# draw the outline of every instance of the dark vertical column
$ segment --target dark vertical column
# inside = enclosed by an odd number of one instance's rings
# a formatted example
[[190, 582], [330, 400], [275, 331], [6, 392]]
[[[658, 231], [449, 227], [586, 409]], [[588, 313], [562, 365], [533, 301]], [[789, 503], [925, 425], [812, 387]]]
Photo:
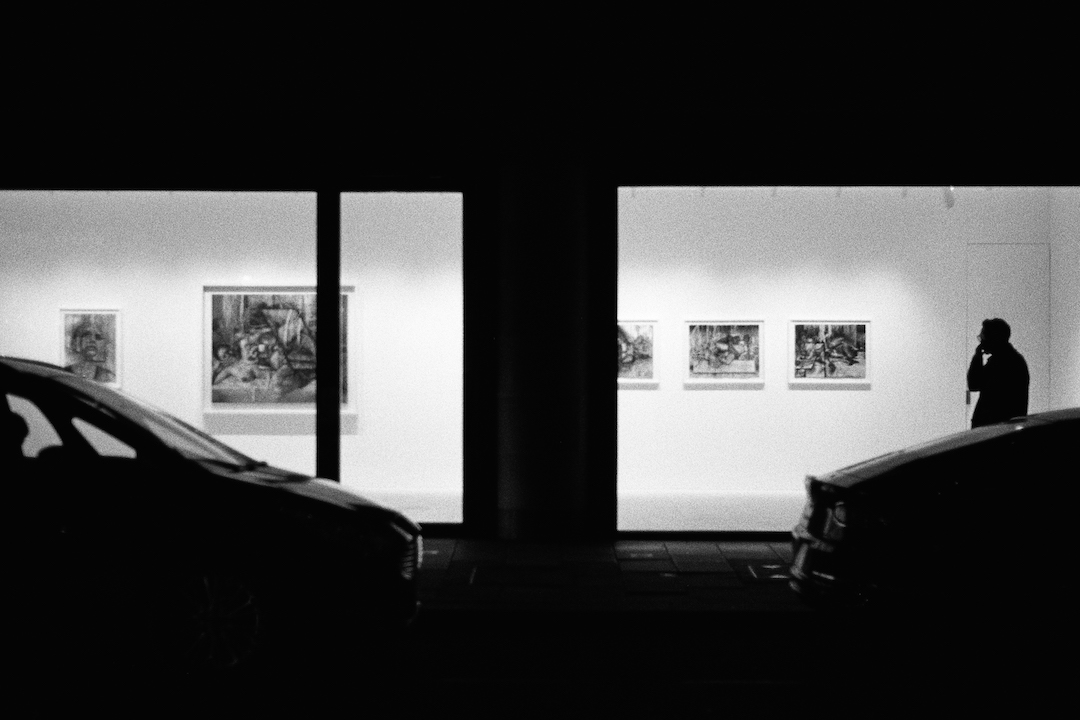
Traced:
[[340, 235], [340, 192], [336, 189], [319, 189], [316, 200], [317, 246], [317, 303], [318, 307], [316, 345], [317, 362], [316, 417], [316, 474], [327, 479], [340, 481], [340, 403], [341, 381], [340, 354]]
[[498, 429], [496, 419], [497, 363], [498, 249], [498, 197], [493, 184], [486, 178], [482, 181], [474, 179], [466, 185], [463, 199], [464, 373], [464, 466], [463, 531], [471, 537], [496, 538], [498, 531], [497, 475]]
[[546, 165], [505, 168], [499, 182], [496, 325], [497, 329], [498, 534], [505, 539], [579, 539], [609, 535], [615, 528], [615, 382], [610, 361], [616, 302], [616, 192], [581, 167]]
[[617, 526], [617, 383], [613, 361], [616, 357], [615, 342], [618, 300], [618, 186], [603, 168], [593, 168], [583, 179], [582, 195], [585, 205], [581, 225], [589, 240], [584, 265], [589, 281], [586, 297], [588, 334], [585, 344], [585, 380], [588, 390], [586, 403], [589, 450], [586, 459], [587, 482], [584, 501], [590, 529], [588, 537], [608, 537], [614, 534]]

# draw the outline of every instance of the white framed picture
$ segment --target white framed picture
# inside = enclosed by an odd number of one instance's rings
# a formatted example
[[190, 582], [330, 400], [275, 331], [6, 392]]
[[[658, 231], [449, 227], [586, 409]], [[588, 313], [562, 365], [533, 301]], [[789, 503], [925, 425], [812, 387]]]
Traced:
[[121, 334], [120, 311], [115, 309], [61, 309], [61, 330], [59, 364], [65, 368], [84, 378], [118, 389], [121, 383]]
[[871, 322], [866, 320], [826, 320], [808, 321], [800, 320], [790, 322], [789, 337], [789, 382], [796, 384], [814, 384], [818, 385], [847, 384], [868, 385], [871, 380], [872, 345], [870, 336]]
[[[317, 289], [310, 286], [205, 286], [204, 291], [204, 335], [203, 358], [204, 411], [314, 412], [319, 368], [316, 344], [318, 321]], [[350, 385], [348, 346], [350, 287], [343, 287], [340, 297], [340, 350], [337, 362], [331, 359], [329, 368], [339, 367], [342, 409], [351, 408], [354, 393]]]
[[636, 385], [649, 387], [658, 385], [657, 346], [658, 321], [653, 320], [618, 320], [618, 383], [622, 386], [632, 386]]
[[685, 383], [695, 385], [721, 384], [725, 385], [758, 384], [763, 383], [763, 321], [693, 320], [685, 323], [686, 372]]

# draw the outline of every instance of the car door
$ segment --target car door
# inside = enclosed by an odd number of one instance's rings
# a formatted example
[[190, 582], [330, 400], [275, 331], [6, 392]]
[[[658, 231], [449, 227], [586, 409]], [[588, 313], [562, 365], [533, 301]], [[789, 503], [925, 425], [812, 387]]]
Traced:
[[[93, 462], [86, 456], [84, 443], [73, 428], [58, 421], [48, 402], [34, 391], [33, 381], [2, 387], [0, 409], [16, 420], [5, 425], [16, 428], [19, 436], [5, 438], [8, 448], [16, 452], [6, 465], [7, 512], [5, 527], [8, 537], [10, 582], [17, 607], [18, 624], [11, 627], [16, 645], [31, 657], [38, 658], [44, 667], [59, 669], [86, 637], [81, 631], [91, 625], [97, 609], [89, 600], [87, 578], [81, 558], [98, 556], [73, 530], [72, 520], [78, 509], [106, 525], [107, 521], [70, 490], [81, 486], [79, 481], [94, 473]], [[67, 462], [63, 459], [81, 457], [82, 463]]]
[[8, 478], [7, 489], [10, 511], [7, 527], [15, 554], [24, 570], [31, 566], [47, 567], [57, 561], [65, 528], [62, 494], [51, 477], [41, 477], [42, 464], [37, 458], [45, 448], [60, 447], [64, 444], [60, 434], [37, 404], [27, 399], [22, 393], [16, 395], [8, 390], [0, 394], [0, 412], [9, 413], [15, 421], [6, 425], [16, 436], [5, 438], [5, 443], [13, 453], [5, 468]]
[[49, 638], [30, 641], [31, 649], [50, 646], [57, 657], [91, 661], [132, 638], [150, 620], [157, 570], [163, 562], [162, 547], [176, 539], [177, 518], [190, 516], [193, 494], [175, 480], [187, 465], [153, 442], [130, 422], [57, 384], [29, 380], [6, 388], [2, 395], [6, 408], [26, 429], [9, 487], [13, 521], [9, 524], [15, 544], [17, 586], [23, 588], [24, 610], [34, 633]]

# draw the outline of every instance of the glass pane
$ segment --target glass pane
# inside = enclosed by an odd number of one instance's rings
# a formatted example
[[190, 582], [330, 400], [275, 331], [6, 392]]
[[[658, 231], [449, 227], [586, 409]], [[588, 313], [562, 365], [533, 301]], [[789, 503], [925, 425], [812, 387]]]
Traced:
[[18, 396], [8, 395], [7, 400], [11, 411], [25, 420], [27, 428], [27, 435], [22, 444], [22, 452], [25, 457], [37, 457], [41, 450], [47, 447], [62, 446], [62, 440], [51, 423], [36, 405], [27, 399]]
[[[70, 191], [0, 191], [0, 300], [5, 326], [0, 353], [60, 364], [145, 401], [214, 436], [247, 455], [293, 471], [311, 474], [315, 471], [314, 403], [287, 402], [283, 394], [266, 393], [281, 385], [275, 371], [280, 337], [295, 341], [296, 317], [279, 318], [269, 306], [230, 324], [212, 312], [213, 292], [231, 292], [265, 297], [314, 291], [316, 280], [316, 193], [264, 192]], [[231, 395], [213, 397], [215, 361], [239, 360], [241, 345], [248, 351], [252, 336], [261, 341], [249, 357], [248, 372], [229, 375]], [[265, 318], [281, 321], [268, 329]], [[255, 397], [261, 402], [239, 402]]]
[[132, 447], [108, 433], [78, 417], [72, 419], [72, 425], [83, 437], [99, 455], [109, 457], [135, 458], [137, 454]]
[[462, 194], [458, 193], [347, 193], [341, 196], [341, 283], [356, 290], [350, 297], [348, 339], [348, 386], [355, 403], [342, 418], [341, 483], [401, 511], [420, 522], [457, 523], [462, 521], [463, 461], [463, 337]]

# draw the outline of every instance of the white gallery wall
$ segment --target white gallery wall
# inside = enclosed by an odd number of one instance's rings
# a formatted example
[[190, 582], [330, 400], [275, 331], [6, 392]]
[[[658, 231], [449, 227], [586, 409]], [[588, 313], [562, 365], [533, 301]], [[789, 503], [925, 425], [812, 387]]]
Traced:
[[[227, 435], [203, 407], [203, 286], [315, 286], [316, 196], [311, 193], [151, 192], [0, 192], [0, 354], [60, 361], [60, 308], [120, 310], [122, 389], [214, 434], [242, 452], [288, 469], [315, 473], [314, 422], [298, 424], [272, 415], [253, 419], [249, 426], [230, 418]], [[342, 196], [342, 284], [354, 288], [349, 307], [349, 379], [354, 401], [342, 440], [341, 483], [400, 508], [421, 522], [460, 522], [462, 477], [462, 354], [461, 195], [380, 193]]]
[[[969, 243], [1045, 244], [1049, 260], [1038, 281], [1049, 285], [1049, 369], [1031, 390], [1044, 408], [1080, 406], [1080, 194], [1075, 188], [956, 188], [949, 204], [943, 188], [619, 188], [619, 318], [657, 321], [657, 386], [620, 389], [618, 397], [618, 529], [788, 531], [802, 510], [804, 477], [966, 428], [965, 373], [969, 357], [966, 261]], [[791, 320], [867, 320], [871, 322], [870, 387], [807, 388], [788, 384], [788, 327]], [[685, 387], [685, 322], [691, 320], [762, 321], [763, 385], [702, 389]]]
[[1051, 241], [1053, 257], [1051, 288], [1051, 336], [1052, 340], [1051, 371], [1052, 407], [1080, 406], [1080, 188], [1062, 188], [1051, 191]]
[[423, 522], [462, 522], [463, 485], [463, 409], [464, 305], [462, 248], [463, 196], [450, 193], [368, 193], [342, 195], [342, 283], [356, 286], [358, 324], [354, 324], [354, 345], [358, 342], [359, 395], [357, 433], [342, 435], [341, 466], [342, 482]]

